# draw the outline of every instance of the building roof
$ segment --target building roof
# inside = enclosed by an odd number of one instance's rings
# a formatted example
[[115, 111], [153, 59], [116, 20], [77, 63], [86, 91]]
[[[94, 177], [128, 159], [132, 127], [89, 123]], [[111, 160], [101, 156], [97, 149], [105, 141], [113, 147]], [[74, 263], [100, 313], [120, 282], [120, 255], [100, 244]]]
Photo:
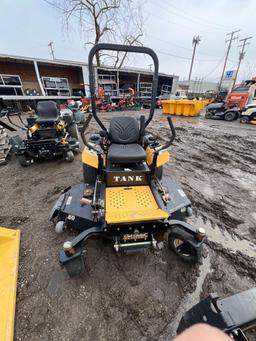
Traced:
[[[14, 55], [0, 54], [0, 59], [6, 59], [22, 61], [32, 62], [36, 61], [41, 63], [52, 64], [71, 66], [76, 66], [78, 67], [87, 66], [88, 64], [84, 62], [66, 60], [62, 59], [53, 59], [55, 60], [50, 59], [27, 57]], [[147, 75], [153, 74], [153, 72], [149, 70], [143, 68], [133, 67], [128, 67], [128, 66], [118, 69], [112, 67], [110, 66], [104, 65], [98, 68], [102, 69], [116, 71], [120, 71], [134, 73], [138, 73], [140, 72], [144, 74], [149, 74]], [[161, 73], [159, 73], [159, 76], [172, 77], [178, 78], [178, 76], [173, 74]]]
[[28, 61], [32, 62], [35, 61], [43, 63], [56, 64], [71, 66], [85, 66], [88, 64], [81, 62], [67, 60], [57, 59], [52, 60], [52, 59], [37, 58], [20, 56], [14, 55], [0, 54], [0, 59], [7, 59], [23, 61]]

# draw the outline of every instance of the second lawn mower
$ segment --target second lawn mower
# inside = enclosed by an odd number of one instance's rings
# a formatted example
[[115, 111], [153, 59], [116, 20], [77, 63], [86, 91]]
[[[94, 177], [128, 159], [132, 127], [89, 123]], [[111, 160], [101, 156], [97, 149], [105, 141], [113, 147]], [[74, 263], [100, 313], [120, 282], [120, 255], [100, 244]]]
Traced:
[[[186, 218], [192, 214], [191, 203], [181, 188], [171, 178], [163, 176], [163, 165], [169, 161], [169, 154], [168, 150], [175, 137], [175, 131], [170, 116], [168, 119], [171, 135], [168, 142], [161, 144], [157, 137], [147, 133], [145, 129], [153, 119], [158, 81], [158, 59], [153, 50], [145, 47], [104, 44], [98, 44], [93, 47], [89, 54], [90, 90], [91, 94], [92, 112], [87, 119], [81, 133], [85, 146], [82, 155], [84, 182], [65, 189], [54, 206], [49, 219], [54, 222], [56, 232], [61, 233], [66, 229], [77, 230], [79, 234], [63, 244], [63, 248], [60, 254], [60, 263], [65, 266], [70, 276], [79, 275], [84, 267], [84, 255], [82, 251], [83, 244], [89, 237], [96, 236], [112, 240], [116, 252], [122, 251], [128, 253], [141, 251], [148, 247], [157, 248], [167, 234], [170, 248], [185, 261], [197, 262], [205, 236], [205, 232], [203, 228], [198, 229], [186, 222]], [[147, 54], [152, 57], [155, 67], [154, 71], [151, 104], [149, 117], [141, 116], [139, 121], [130, 115], [112, 118], [108, 130], [97, 115], [95, 101], [95, 80], [93, 64], [93, 57], [100, 50], [109, 50]], [[85, 137], [85, 131], [93, 116], [102, 130], [98, 133], [91, 135], [88, 142]]]
[[26, 123], [22, 120], [20, 112], [18, 116], [22, 126], [18, 125], [8, 116], [10, 123], [26, 132], [27, 138], [23, 140], [19, 135], [12, 138], [11, 141], [14, 151], [19, 161], [22, 166], [28, 166], [36, 159], [42, 158], [45, 159], [52, 159], [58, 156], [61, 156], [70, 162], [74, 160], [74, 151], [78, 150], [79, 146], [78, 133], [77, 126], [71, 111], [67, 112], [61, 115], [54, 101], [40, 101], [37, 105], [36, 115], [28, 117]]
[[210, 119], [216, 119], [228, 121], [233, 121], [239, 118], [240, 114], [240, 109], [235, 104], [230, 106], [228, 106], [225, 102], [222, 102], [218, 103], [213, 103], [209, 104], [206, 108], [205, 118]]

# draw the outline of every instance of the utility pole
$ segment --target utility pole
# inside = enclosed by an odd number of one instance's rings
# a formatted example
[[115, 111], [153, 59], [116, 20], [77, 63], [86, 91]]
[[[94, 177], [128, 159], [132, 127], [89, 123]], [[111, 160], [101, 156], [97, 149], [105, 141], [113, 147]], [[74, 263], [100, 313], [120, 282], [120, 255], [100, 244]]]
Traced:
[[247, 37], [243, 39], [240, 39], [239, 41], [244, 43], [238, 47], [242, 47], [242, 49], [240, 53], [239, 54], [239, 59], [237, 68], [235, 76], [233, 83], [232, 89], [232, 91], [234, 87], [236, 82], [238, 73], [240, 68], [241, 62], [245, 55], [245, 47], [251, 43], [247, 43], [247, 39], [248, 40], [252, 39], [252, 35], [251, 37]]
[[222, 72], [221, 79], [220, 77], [219, 90], [218, 88], [219, 92], [221, 90], [221, 86], [223, 81], [225, 69], [226, 69], [226, 65], [228, 60], [229, 53], [232, 45], [232, 42], [238, 39], [238, 35], [236, 36], [235, 37], [235, 33], [239, 32], [241, 30], [235, 30], [237, 31], [232, 31], [226, 35], [231, 37], [225, 41], [229, 43], [228, 46], [228, 47], [226, 55]]
[[50, 49], [50, 54], [51, 54], [53, 61], [55, 58], [53, 47], [53, 43], [51, 40], [51, 43], [50, 41], [48, 45]]
[[190, 68], [188, 80], [188, 84], [190, 83], [192, 72], [194, 61], [195, 54], [197, 45], [198, 45], [201, 40], [202, 39], [198, 36], [194, 36], [192, 42], [192, 46], [194, 46], [192, 56]]

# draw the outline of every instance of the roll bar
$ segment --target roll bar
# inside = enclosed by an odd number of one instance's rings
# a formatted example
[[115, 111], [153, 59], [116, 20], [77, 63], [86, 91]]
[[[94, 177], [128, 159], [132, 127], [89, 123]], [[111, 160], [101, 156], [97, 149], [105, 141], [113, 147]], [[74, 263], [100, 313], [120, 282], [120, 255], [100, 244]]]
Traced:
[[149, 124], [152, 119], [154, 115], [155, 102], [157, 93], [158, 79], [158, 75], [159, 63], [158, 58], [155, 52], [151, 49], [146, 47], [140, 46], [134, 46], [113, 44], [101, 43], [95, 45], [90, 51], [88, 58], [89, 76], [90, 90], [91, 96], [92, 112], [93, 116], [102, 129], [107, 132], [107, 129], [99, 118], [96, 112], [95, 79], [95, 74], [93, 64], [93, 58], [96, 53], [101, 50], [105, 50], [127, 52], [140, 53], [149, 55], [152, 59], [154, 64], [154, 68], [153, 81], [151, 103], [149, 116], [145, 123], [145, 128]]

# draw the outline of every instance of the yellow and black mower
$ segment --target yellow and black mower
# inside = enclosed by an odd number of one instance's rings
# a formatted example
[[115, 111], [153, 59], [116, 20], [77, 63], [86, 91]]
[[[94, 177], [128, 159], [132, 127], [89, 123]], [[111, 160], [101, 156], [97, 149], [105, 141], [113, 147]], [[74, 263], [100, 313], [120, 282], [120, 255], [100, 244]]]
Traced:
[[[91, 94], [92, 112], [88, 117], [81, 132], [83, 141], [85, 145], [82, 155], [84, 182], [67, 188], [63, 192], [53, 208], [49, 219], [54, 222], [56, 232], [60, 233], [67, 229], [74, 229], [80, 232], [77, 236], [63, 244], [63, 249], [60, 253], [60, 263], [65, 266], [70, 276], [78, 275], [84, 268], [82, 245], [91, 235], [113, 240], [115, 252], [123, 251], [128, 253], [141, 251], [147, 247], [157, 248], [167, 233], [170, 248], [184, 260], [194, 262], [198, 260], [205, 236], [205, 229], [197, 229], [186, 222], [186, 218], [192, 214], [191, 203], [181, 188], [170, 178], [163, 176], [163, 165], [169, 161], [169, 154], [168, 150], [175, 137], [175, 131], [170, 116], [168, 120], [171, 132], [170, 140], [165, 144], [160, 144], [158, 138], [149, 134], [145, 130], [153, 119], [158, 80], [158, 59], [153, 50], [145, 47], [116, 45], [110, 44], [98, 44], [93, 47], [89, 54], [90, 90]], [[131, 116], [112, 117], [108, 130], [97, 115], [95, 100], [95, 80], [93, 64], [93, 57], [100, 50], [108, 50], [148, 54], [153, 59], [155, 68], [154, 73], [150, 113], [148, 118], [141, 116], [139, 121]], [[88, 142], [85, 137], [85, 132], [93, 116], [101, 129], [99, 133], [91, 135]]]
[[29, 166], [36, 159], [53, 159], [58, 156], [61, 156], [70, 162], [74, 160], [74, 152], [78, 150], [79, 146], [77, 125], [76, 124], [72, 111], [67, 111], [63, 114], [59, 111], [55, 102], [53, 101], [40, 101], [37, 105], [36, 114], [27, 118], [27, 124], [22, 120], [21, 113], [17, 114], [22, 126], [11, 120], [9, 114], [7, 117], [12, 125], [16, 126], [22, 130], [26, 131], [27, 138], [23, 140], [19, 135], [15, 136], [11, 139], [11, 143], [19, 161], [22, 166]]

